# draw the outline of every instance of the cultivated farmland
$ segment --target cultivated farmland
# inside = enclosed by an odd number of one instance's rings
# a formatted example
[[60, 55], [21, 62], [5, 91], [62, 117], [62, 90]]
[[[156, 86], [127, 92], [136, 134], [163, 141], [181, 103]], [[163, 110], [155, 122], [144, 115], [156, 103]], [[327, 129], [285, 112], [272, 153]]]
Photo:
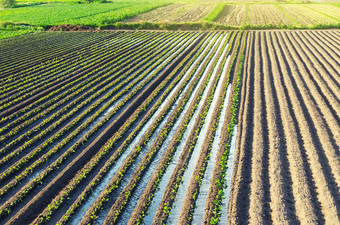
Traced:
[[[215, 174], [226, 172], [227, 154], [229, 147], [224, 147], [231, 136], [236, 115], [246, 32], [118, 32], [40, 33], [1, 41], [1, 104], [0, 108], [1, 160], [0, 219], [3, 224], [80, 223], [102, 223], [135, 224], [144, 220], [155, 224], [168, 221], [175, 223], [193, 220], [198, 223], [215, 219], [222, 203], [223, 177]], [[219, 178], [210, 180], [211, 175]], [[194, 204], [200, 205], [196, 210]]]
[[197, 224], [216, 224], [220, 221], [231, 224], [310, 223], [339, 224], [339, 203], [340, 90], [340, 34], [339, 30], [316, 31], [218, 31], [214, 32], [152, 31], [50, 32], [44, 32], [0, 40], [0, 224]]
[[245, 26], [247, 23], [247, 10], [245, 5], [237, 4], [239, 5], [226, 5], [221, 13], [217, 19], [216, 22], [226, 25], [233, 26]]
[[184, 22], [199, 22], [212, 11], [216, 4], [206, 3], [177, 3], [179, 4], [174, 4], [156, 9], [145, 13], [140, 14], [137, 16], [126, 20], [123, 22], [140, 22], [144, 21], [153, 22], [173, 22], [177, 23]]
[[266, 31], [250, 32], [247, 47], [241, 98], [232, 192], [230, 201], [229, 216], [229, 224], [265, 224], [270, 223], [279, 224], [294, 223], [309, 224], [339, 224], [339, 216], [340, 200], [339, 196], [340, 178], [339, 148], [340, 144], [340, 56], [340, 35], [339, 31], [304, 31], [298, 32]]
[[272, 4], [227, 4], [221, 13], [217, 18], [215, 22], [224, 25], [234, 27], [243, 27], [247, 25], [249, 28], [256, 27], [264, 27], [262, 28], [275, 27], [279, 28], [286, 27], [293, 27], [297, 28], [301, 27], [306, 28], [311, 28], [321, 26], [327, 27], [328, 26], [338, 26], [340, 19], [339, 17], [340, 13], [340, 8], [338, 7], [326, 4]]

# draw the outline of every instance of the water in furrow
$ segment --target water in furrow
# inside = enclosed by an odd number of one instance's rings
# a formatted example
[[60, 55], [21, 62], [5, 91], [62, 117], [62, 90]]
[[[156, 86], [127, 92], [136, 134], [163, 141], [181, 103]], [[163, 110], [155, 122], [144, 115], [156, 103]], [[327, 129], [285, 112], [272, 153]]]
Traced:
[[[188, 188], [190, 184], [190, 179], [193, 173], [196, 164], [198, 159], [199, 159], [201, 147], [203, 146], [204, 138], [206, 135], [212, 116], [213, 112], [215, 109], [218, 98], [219, 93], [221, 88], [224, 87], [222, 83], [223, 79], [220, 79], [214, 94], [213, 100], [208, 111], [204, 124], [201, 130], [192, 154], [190, 159], [186, 170], [183, 175], [183, 183], [181, 183], [174, 201], [171, 211], [172, 214], [168, 217], [167, 223], [172, 224], [178, 224], [181, 211], [186, 194]], [[204, 95], [200, 104], [202, 104], [206, 97], [210, 86], [217, 75], [218, 69], [223, 60], [223, 56], [228, 48], [225, 48], [224, 53], [220, 57], [213, 72], [210, 82], [211, 82], [204, 93]], [[221, 43], [218, 49], [215, 53], [213, 60], [209, 64], [215, 62], [218, 53], [222, 47], [228, 35], [225, 35], [224, 39]], [[188, 139], [184, 139], [180, 144], [180, 149], [184, 148], [184, 146]], [[197, 116], [192, 117], [197, 119]], [[208, 68], [211, 66], [209, 65], [206, 67]], [[198, 109], [197, 113], [200, 111]]]

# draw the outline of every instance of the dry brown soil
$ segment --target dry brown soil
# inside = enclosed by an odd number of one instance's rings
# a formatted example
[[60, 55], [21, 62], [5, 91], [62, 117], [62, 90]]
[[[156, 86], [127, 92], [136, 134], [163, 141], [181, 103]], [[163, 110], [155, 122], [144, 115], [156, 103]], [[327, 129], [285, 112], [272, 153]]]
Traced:
[[173, 22], [177, 23], [182, 22], [197, 22], [201, 20], [211, 12], [214, 8], [216, 4], [210, 3], [201, 3], [197, 4], [193, 3], [181, 3], [177, 4], [173, 4], [168, 6], [158, 8], [154, 10], [139, 15], [130, 19], [125, 20], [124, 22], [139, 22], [143, 21], [156, 22]]
[[247, 15], [246, 6], [244, 5], [226, 5], [219, 17], [217, 18], [216, 22], [220, 23], [224, 25], [233, 26], [239, 26], [246, 25], [247, 21]]
[[339, 224], [340, 200], [339, 188], [340, 184], [340, 168], [339, 157], [340, 135], [340, 58], [339, 54], [340, 44], [340, 32], [336, 31], [255, 31], [250, 33], [251, 46], [246, 54], [248, 63], [244, 69], [244, 85], [241, 98], [239, 124], [239, 130], [237, 142], [233, 182], [229, 211], [229, 224], [266, 224], [270, 223], [279, 224]]

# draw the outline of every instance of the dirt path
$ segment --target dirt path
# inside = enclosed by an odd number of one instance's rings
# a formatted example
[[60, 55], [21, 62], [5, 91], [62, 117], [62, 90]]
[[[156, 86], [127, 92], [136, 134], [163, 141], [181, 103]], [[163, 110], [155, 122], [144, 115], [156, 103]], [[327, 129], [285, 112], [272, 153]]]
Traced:
[[[284, 224], [299, 223], [303, 224], [312, 223], [339, 224], [340, 201], [339, 190], [339, 143], [340, 139], [339, 118], [339, 88], [337, 84], [337, 73], [335, 69], [340, 58], [335, 54], [329, 56], [322, 54], [327, 47], [315, 31], [290, 32], [276, 31], [256, 31], [251, 34], [253, 40], [248, 57], [251, 59], [245, 69], [244, 80], [239, 122], [240, 130], [237, 145], [231, 199], [229, 210], [229, 224], [242, 223], [260, 224], [267, 223]], [[335, 40], [333, 45], [339, 45]]]

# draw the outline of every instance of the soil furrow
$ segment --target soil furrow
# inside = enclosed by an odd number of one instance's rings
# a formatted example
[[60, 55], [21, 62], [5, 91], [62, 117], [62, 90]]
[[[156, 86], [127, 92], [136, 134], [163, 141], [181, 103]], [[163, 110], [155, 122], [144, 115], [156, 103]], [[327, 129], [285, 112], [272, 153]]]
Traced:
[[326, 44], [327, 43], [331, 45], [336, 49], [334, 49], [337, 55], [338, 54], [339, 54], [340, 47], [339, 38], [338, 40], [338, 35], [331, 31], [316, 31], [317, 34], [321, 37], [327, 40]]
[[244, 70], [243, 77], [244, 82], [243, 84], [241, 97], [244, 96], [241, 102], [241, 108], [240, 112], [242, 116], [239, 121], [239, 128], [237, 143], [235, 151], [235, 156], [233, 178], [233, 182], [230, 199], [229, 210], [228, 209], [229, 219], [228, 224], [244, 224], [249, 222], [249, 201], [250, 187], [252, 168], [250, 165], [253, 152], [246, 150], [248, 145], [249, 147], [253, 140], [253, 130], [252, 128], [254, 123], [252, 115], [254, 111], [254, 78], [252, 74], [255, 64], [254, 52], [255, 48], [255, 39], [254, 34], [252, 31], [249, 35], [249, 47], [246, 52], [248, 64], [246, 64], [247, 68]]
[[316, 37], [324, 44], [328, 46], [331, 50], [332, 51], [338, 56], [336, 57], [340, 57], [340, 52], [339, 54], [340, 49], [340, 45], [339, 40], [335, 39], [334, 38], [332, 32], [328, 31], [317, 31], [313, 32], [309, 32], [312, 34]]
[[336, 67], [339, 67], [339, 62], [335, 59], [339, 58], [339, 54], [337, 52], [334, 47], [329, 45], [330, 41], [326, 39], [324, 39], [315, 32], [310, 31], [306, 31], [307, 36], [308, 36], [315, 42], [317, 46], [323, 48], [326, 53], [327, 56], [328, 54], [328, 58], [331, 58], [335, 63]]
[[315, 185], [311, 180], [309, 164], [305, 159], [304, 149], [300, 145], [304, 145], [304, 140], [302, 139], [299, 125], [296, 117], [293, 112], [292, 104], [293, 98], [292, 100], [288, 94], [288, 90], [285, 78], [289, 72], [288, 69], [288, 64], [284, 56], [280, 45], [276, 36], [277, 34], [273, 31], [270, 38], [270, 43], [274, 48], [271, 55], [274, 59], [272, 62], [274, 69], [278, 75], [274, 81], [275, 86], [278, 93], [278, 97], [279, 103], [282, 109], [282, 115], [284, 130], [286, 138], [287, 150], [287, 156], [290, 168], [292, 179], [292, 190], [295, 200], [296, 215], [301, 224], [313, 223], [317, 223], [320, 215], [320, 208], [319, 204], [315, 198]]
[[[276, 74], [271, 73], [272, 70], [271, 63], [268, 52], [268, 48], [266, 44], [268, 33], [267, 31], [261, 35], [261, 50], [263, 61], [263, 66], [264, 86], [262, 86], [265, 91], [265, 95], [267, 120], [267, 124], [269, 140], [269, 149], [268, 156], [269, 154], [270, 191], [271, 201], [270, 203], [273, 222], [275, 224], [290, 224], [294, 222], [295, 207], [293, 204], [289, 204], [288, 199], [292, 197], [290, 192], [287, 193], [287, 183], [291, 184], [289, 169], [289, 163], [287, 169], [287, 161], [281, 159], [286, 159], [286, 147], [284, 142], [285, 138], [282, 128], [283, 126], [280, 117], [280, 108], [277, 102], [277, 98], [276, 91], [273, 84], [273, 78]], [[283, 174], [287, 174], [286, 178]]]
[[316, 197], [320, 203], [320, 210], [318, 218], [319, 222], [325, 219], [325, 223], [333, 221], [334, 223], [334, 218], [337, 218], [337, 210], [333, 197], [334, 193], [333, 188], [331, 183], [327, 182], [327, 172], [326, 175], [324, 170], [329, 168], [324, 168], [325, 164], [329, 167], [327, 160], [323, 160], [323, 156], [319, 162], [320, 153], [321, 155], [322, 149], [320, 141], [324, 137], [317, 134], [314, 126], [318, 119], [319, 118], [313, 119], [315, 113], [315, 107], [311, 108], [310, 101], [304, 100], [306, 97], [300, 80], [293, 79], [300, 75], [298, 68], [301, 66], [301, 62], [295, 56], [291, 56], [291, 51], [287, 52], [290, 46], [285, 44], [290, 41], [287, 40], [287, 36], [280, 32], [278, 33], [279, 39], [282, 44], [282, 48], [288, 63], [288, 76], [285, 82], [288, 88], [290, 96], [294, 94], [292, 97], [293, 109], [297, 115], [297, 119], [301, 130], [301, 136], [304, 141], [303, 148], [304, 146], [303, 157], [305, 162], [308, 162], [311, 173], [310, 176], [315, 178], [313, 181], [309, 182], [313, 186], [310, 188], [316, 191]]
[[315, 42], [311, 37], [308, 32], [301, 32], [299, 37], [306, 43], [306, 42], [311, 44], [307, 45], [308, 47], [312, 49], [312, 51], [317, 58], [322, 67], [323, 71], [327, 71], [329, 72], [324, 74], [324, 75], [326, 79], [331, 79], [330, 83], [331, 82], [334, 82], [337, 88], [339, 89], [340, 83], [339, 84], [340, 79], [338, 78], [340, 75], [339, 73], [340, 69], [340, 65], [337, 59], [332, 53], [332, 52], [327, 51], [326, 53], [324, 46], [320, 43]]
[[[304, 67], [302, 74], [309, 74], [308, 80], [307, 78], [305, 83], [310, 82], [307, 86], [314, 90], [316, 89], [314, 96], [320, 100], [317, 100], [319, 104], [327, 104], [320, 106], [320, 109], [325, 111], [332, 110], [327, 116], [332, 117], [333, 121], [329, 123], [335, 123], [336, 127], [340, 126], [340, 85], [329, 80], [329, 76], [325, 74], [333, 74], [336, 76], [340, 76], [340, 74], [337, 72], [323, 68], [319, 60], [319, 56], [312, 52], [308, 48], [295, 33], [292, 33], [292, 41], [296, 47], [295, 49], [297, 53], [300, 57], [303, 63]], [[324, 112], [325, 114], [328, 112]]]
[[263, 70], [260, 45], [261, 46], [260, 40], [261, 32], [255, 32], [255, 39], [256, 39], [254, 56], [255, 58], [255, 64], [254, 71], [250, 71], [254, 76], [254, 87], [255, 85], [254, 94], [254, 107], [253, 122], [254, 120], [253, 135], [254, 135], [252, 144], [249, 150], [254, 151], [251, 161], [252, 172], [251, 174], [252, 180], [250, 186], [250, 218], [249, 222], [252, 224], [263, 224], [271, 221], [268, 204], [270, 199], [269, 195], [269, 191], [268, 158], [268, 136], [266, 112], [266, 106], [263, 85]]
[[[339, 150], [340, 143], [339, 130], [340, 123], [332, 111], [330, 112], [327, 110], [331, 110], [330, 106], [326, 105], [318, 106], [318, 103], [324, 103], [325, 99], [319, 98], [317, 102], [312, 96], [318, 97], [322, 92], [318, 89], [312, 89], [314, 85], [307, 76], [308, 72], [302, 68], [304, 63], [311, 57], [305, 58], [302, 60], [298, 58], [299, 53], [290, 48], [294, 46], [298, 51], [299, 47], [296, 45], [302, 45], [302, 43], [298, 43], [293, 41], [295, 37], [287, 37], [290, 41], [292, 45], [288, 45], [288, 49], [290, 49], [290, 52], [294, 58], [293, 58], [297, 64], [298, 69], [300, 69], [302, 76], [295, 76], [298, 85], [300, 83], [303, 88], [299, 88], [302, 90], [302, 94], [305, 93], [304, 102], [309, 103], [306, 106], [310, 112], [311, 118], [314, 122], [314, 126], [311, 127], [316, 130], [315, 132], [319, 137], [320, 141], [322, 144], [321, 149], [324, 149], [324, 151], [319, 151], [323, 156], [324, 165], [327, 169], [327, 173], [331, 173], [330, 178], [334, 176], [336, 177], [331, 179], [331, 181], [335, 179], [339, 189], [340, 187], [340, 169], [339, 162], [337, 157], [337, 153]], [[309, 78], [313, 78], [317, 76], [317, 73], [315, 73]], [[306, 68], [312, 68], [310, 65]], [[340, 108], [338, 104], [337, 108]], [[307, 93], [312, 93], [308, 95]], [[299, 79], [297, 78], [302, 77]]]

